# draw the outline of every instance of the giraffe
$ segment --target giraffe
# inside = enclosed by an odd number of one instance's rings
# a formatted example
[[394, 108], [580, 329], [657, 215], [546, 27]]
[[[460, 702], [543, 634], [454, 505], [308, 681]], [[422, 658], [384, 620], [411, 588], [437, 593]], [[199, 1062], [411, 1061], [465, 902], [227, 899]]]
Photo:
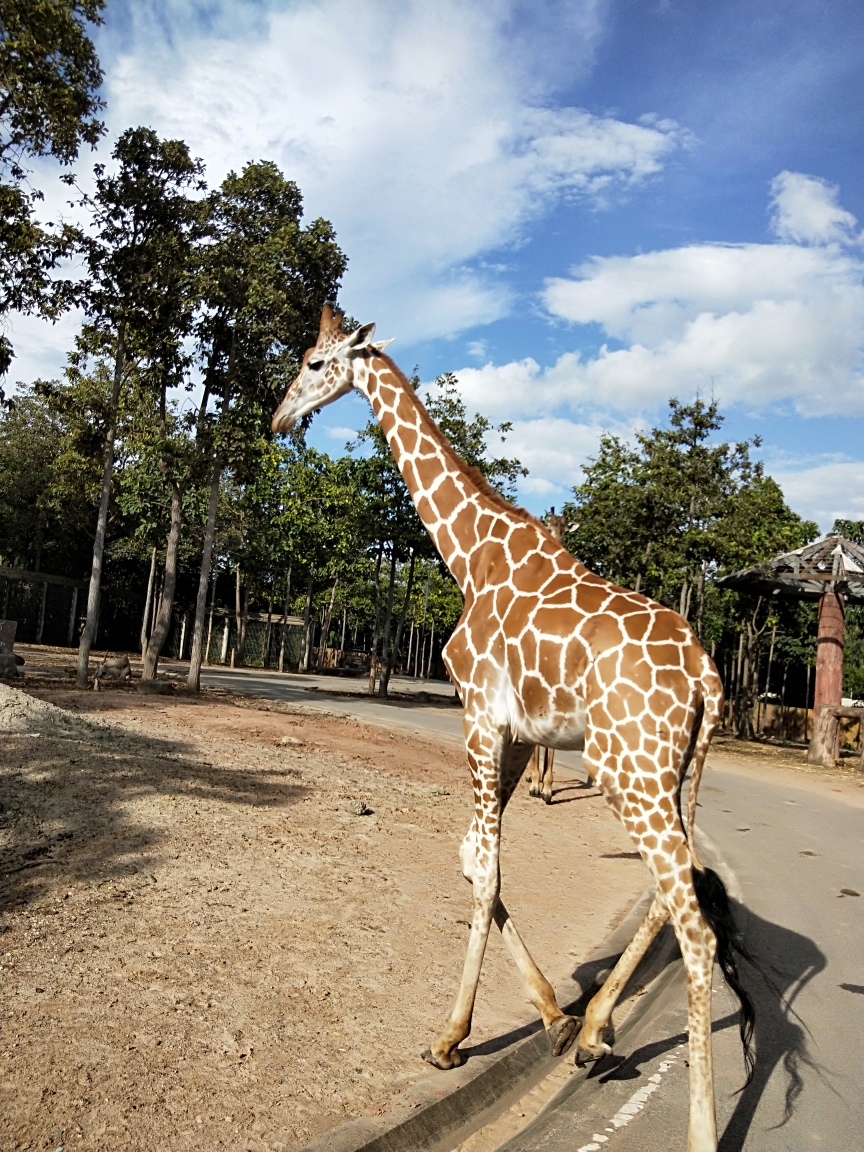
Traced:
[[[533, 750], [529, 763], [529, 795], [541, 797], [547, 805], [552, 803], [553, 771], [555, 749], [546, 747], [542, 748], [538, 745]], [[565, 516], [556, 513], [553, 505], [548, 515], [546, 525], [549, 533], [557, 543], [562, 544], [564, 535], [570, 528]]]
[[[464, 611], [444, 651], [444, 660], [463, 704], [464, 733], [476, 808], [459, 853], [464, 876], [473, 886], [473, 915], [459, 989], [444, 1028], [422, 1056], [436, 1067], [448, 1070], [464, 1062], [458, 1045], [469, 1035], [477, 987], [492, 920], [501, 931], [557, 1056], [577, 1041], [577, 1063], [598, 1059], [611, 1052], [610, 1016], [621, 989], [664, 922], [671, 920], [686, 968], [690, 1051], [688, 1152], [717, 1152], [711, 1045], [711, 989], [715, 951], [727, 980], [742, 1002], [741, 1033], [748, 1053], [753, 1009], [738, 980], [735, 951], [744, 952], [732, 925], [728, 896], [720, 878], [700, 863], [694, 842], [696, 795], [704, 761], [724, 700], [716, 669], [682, 616], [636, 593], [616, 586], [588, 571], [530, 514], [508, 503], [454, 452], [385, 348], [391, 341], [374, 342], [374, 323], [344, 333], [341, 313], [328, 303], [323, 309], [319, 334], [272, 419], [273, 431], [287, 432], [303, 417], [355, 389], [370, 401], [421, 519], [464, 595]], [[644, 921], [587, 1009], [584, 1021], [566, 1015], [518, 932], [501, 898], [499, 859], [503, 813], [536, 744], [558, 749], [581, 749], [595, 783], [636, 844], [655, 881], [655, 896]], [[685, 822], [681, 809], [681, 785], [688, 766], [693, 771]]]

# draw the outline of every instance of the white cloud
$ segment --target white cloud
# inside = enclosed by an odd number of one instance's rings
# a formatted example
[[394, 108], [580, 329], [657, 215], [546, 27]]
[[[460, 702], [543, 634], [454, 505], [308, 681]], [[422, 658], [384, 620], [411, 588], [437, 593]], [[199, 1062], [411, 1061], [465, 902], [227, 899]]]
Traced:
[[822, 532], [828, 532], [836, 518], [859, 520], [864, 519], [864, 462], [834, 461], [809, 467], [790, 469], [770, 466], [766, 469], [781, 486], [788, 505], [805, 518], [816, 520]]
[[[587, 197], [593, 202], [656, 173], [683, 135], [674, 123], [633, 124], [575, 109], [538, 106], [536, 60], [519, 61], [507, 32], [511, 6], [451, 3], [346, 4], [326, 2], [271, 7], [254, 23], [246, 6], [229, 5], [215, 31], [197, 24], [190, 7], [137, 4], [129, 8], [134, 27], [126, 44], [113, 46], [104, 63], [111, 130], [146, 122], [162, 134], [180, 136], [206, 161], [211, 181], [251, 159], [272, 158], [301, 186], [310, 212], [330, 217], [351, 260], [344, 295], [349, 310], [411, 340], [445, 335], [504, 316], [511, 304], [510, 292], [491, 271], [470, 266], [479, 255], [518, 239], [525, 225], [562, 197]], [[584, 67], [599, 33], [596, 5], [585, 5], [585, 17], [571, 34], [574, 72]], [[241, 11], [237, 30], [230, 25], [233, 8]]]
[[593, 258], [574, 270], [572, 277], [549, 279], [542, 297], [551, 314], [579, 325], [595, 324], [623, 349], [604, 345], [592, 360], [570, 353], [536, 380], [541, 389], [554, 382], [562, 404], [596, 403], [623, 410], [657, 406], [671, 395], [714, 394], [725, 403], [742, 403], [755, 408], [790, 402], [804, 415], [858, 411], [861, 402], [862, 332], [864, 328], [864, 265], [859, 252], [834, 242], [841, 234], [850, 236], [855, 217], [836, 206], [836, 192], [812, 178], [784, 172], [773, 184], [779, 231], [814, 243], [703, 244], [627, 257]]
[[501, 450], [506, 455], [518, 458], [529, 470], [529, 476], [519, 482], [520, 491], [530, 496], [547, 497], [552, 504], [558, 496], [560, 504], [570, 495], [572, 487], [581, 481], [584, 467], [597, 453], [601, 437], [605, 432], [614, 431], [627, 438], [633, 433], [632, 425], [611, 427], [607, 425], [579, 423], [561, 417], [545, 417], [537, 419], [513, 422], [513, 428]]
[[[412, 0], [276, 4], [240, 3], [201, 5], [138, 0], [97, 34], [98, 48], [105, 71], [108, 134], [98, 153], [106, 161], [116, 136], [130, 125], [147, 124], [164, 136], [183, 138], [205, 162], [211, 185], [252, 159], [273, 159], [303, 190], [308, 218], [321, 214], [332, 221], [350, 264], [340, 299], [354, 316], [377, 321], [382, 336], [397, 335], [404, 344], [456, 333], [503, 317], [515, 299], [503, 265], [482, 260], [483, 255], [524, 239], [528, 225], [563, 199], [581, 199], [596, 208], [660, 171], [667, 157], [690, 137], [676, 123], [650, 115], [637, 125], [575, 108], [552, 108], [551, 85], [585, 74], [602, 30], [600, 0], [517, 15], [531, 25], [529, 36], [513, 37], [514, 5]], [[45, 216], [69, 215], [69, 193], [50, 164], [37, 163], [38, 180], [46, 193]], [[61, 364], [67, 350], [46, 327], [44, 341]], [[88, 157], [76, 167], [86, 189]], [[18, 365], [26, 376], [29, 362], [21, 354]]]
[[854, 232], [856, 218], [838, 204], [839, 189], [820, 179], [800, 173], [784, 170], [771, 182], [772, 227], [779, 239], [796, 243], [826, 244], [833, 242], [849, 242], [855, 239]]

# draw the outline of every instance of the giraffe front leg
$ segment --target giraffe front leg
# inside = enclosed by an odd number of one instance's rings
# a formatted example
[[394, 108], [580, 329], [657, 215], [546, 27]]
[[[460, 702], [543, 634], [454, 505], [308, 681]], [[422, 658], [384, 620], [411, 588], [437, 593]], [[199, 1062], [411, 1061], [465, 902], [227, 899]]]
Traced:
[[548, 748], [544, 748], [544, 759], [542, 779], [540, 794], [546, 804], [552, 804], [552, 798], [554, 749]]
[[499, 867], [499, 820], [496, 812], [493, 835], [478, 824], [479, 806], [478, 813], [460, 849], [463, 871], [473, 888], [474, 907], [468, 946], [458, 993], [444, 1029], [430, 1047], [422, 1053], [424, 1059], [439, 1069], [448, 1069], [462, 1065], [464, 1058], [457, 1046], [470, 1034], [474, 1003], [487, 941], [500, 886]]
[[538, 797], [541, 793], [541, 781], [542, 777], [541, 764], [541, 750], [539, 746], [535, 746], [531, 754], [531, 758], [529, 762], [529, 795]]

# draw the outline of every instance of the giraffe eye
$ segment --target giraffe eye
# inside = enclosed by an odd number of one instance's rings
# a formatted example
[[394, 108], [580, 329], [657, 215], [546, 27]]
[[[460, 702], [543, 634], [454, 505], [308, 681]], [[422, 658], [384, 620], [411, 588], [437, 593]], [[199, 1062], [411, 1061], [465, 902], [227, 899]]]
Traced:
[[310, 361], [308, 365], [309, 369], [316, 372], [323, 368], [324, 364], [324, 360], [318, 360], [314, 361]]

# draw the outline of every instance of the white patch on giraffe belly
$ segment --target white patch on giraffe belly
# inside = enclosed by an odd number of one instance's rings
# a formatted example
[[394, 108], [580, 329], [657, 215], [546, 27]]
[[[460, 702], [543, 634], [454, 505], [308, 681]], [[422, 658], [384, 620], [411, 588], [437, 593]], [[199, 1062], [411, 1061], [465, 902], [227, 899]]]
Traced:
[[528, 717], [520, 707], [520, 715], [512, 726], [513, 735], [521, 742], [538, 745], [559, 750], [581, 751], [584, 747], [586, 727], [586, 715], [584, 701], [577, 697], [576, 709], [562, 718], [561, 714], [541, 717]]

